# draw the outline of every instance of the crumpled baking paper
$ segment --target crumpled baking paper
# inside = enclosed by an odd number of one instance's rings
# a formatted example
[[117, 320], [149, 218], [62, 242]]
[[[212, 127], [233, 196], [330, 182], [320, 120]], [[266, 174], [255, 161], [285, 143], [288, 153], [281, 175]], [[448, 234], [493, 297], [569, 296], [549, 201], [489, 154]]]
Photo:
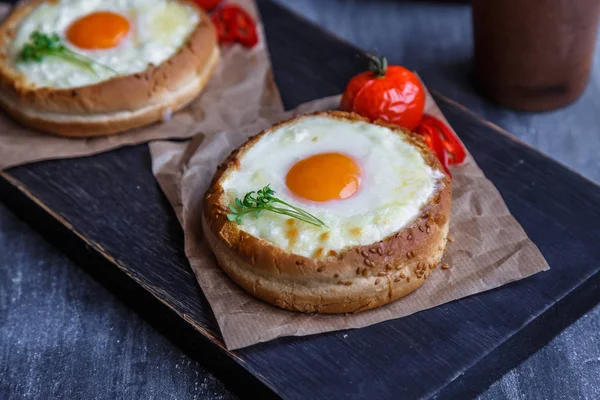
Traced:
[[[216, 317], [227, 349], [235, 349], [286, 336], [301, 336], [352, 328], [358, 328], [405, 316], [458, 299], [498, 287], [548, 269], [548, 263], [511, 214], [497, 189], [484, 175], [470, 155], [463, 165], [453, 168], [453, 197], [449, 236], [455, 240], [448, 244], [442, 263], [449, 263], [450, 269], [436, 269], [427, 281], [415, 292], [390, 304], [361, 313], [336, 315], [306, 314], [282, 310], [250, 296], [232, 281], [219, 267], [203, 237], [201, 225], [202, 200], [218, 164], [234, 149], [251, 136], [275, 122], [306, 112], [338, 108], [340, 97], [335, 96], [307, 103], [290, 112], [282, 113], [264, 113], [252, 124], [218, 133], [205, 131], [186, 143], [156, 142], [150, 145], [153, 162], [153, 171], [161, 187], [175, 210], [184, 231], [185, 239], [185, 252], [202, 290], [209, 302]], [[432, 98], [428, 95], [426, 112], [447, 122]]]

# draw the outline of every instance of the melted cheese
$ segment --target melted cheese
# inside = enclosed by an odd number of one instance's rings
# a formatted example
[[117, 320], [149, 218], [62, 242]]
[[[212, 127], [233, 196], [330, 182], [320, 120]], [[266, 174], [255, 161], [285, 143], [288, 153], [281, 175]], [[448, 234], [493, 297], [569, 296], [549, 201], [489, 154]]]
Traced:
[[[223, 184], [229, 205], [237, 197], [242, 198], [246, 192], [258, 190], [269, 183], [279, 198], [312, 214], [326, 223], [328, 228], [317, 227], [284, 215], [263, 211], [257, 218], [248, 213], [242, 220], [241, 229], [295, 254], [316, 258], [336, 254], [348, 246], [365, 245], [377, 242], [402, 229], [414, 220], [421, 208], [438, 188], [443, 174], [430, 168], [417, 149], [408, 143], [399, 135], [387, 128], [363, 122], [346, 121], [320, 116], [314, 116], [302, 119], [290, 125], [286, 125], [264, 136], [239, 159], [239, 168], [230, 172], [224, 180]], [[312, 202], [297, 197], [286, 187], [285, 178], [288, 171], [294, 163], [311, 155], [330, 152], [342, 153], [354, 158], [362, 167], [362, 176], [359, 191], [348, 199], [323, 202]]]
[[[118, 75], [127, 75], [143, 71], [150, 65], [158, 65], [175, 54], [198, 23], [200, 16], [192, 6], [170, 0], [62, 0], [54, 2], [44, 2], [32, 11], [20, 24], [10, 50], [10, 56], [17, 70], [26, 76], [27, 80], [35, 85], [58, 88], [74, 88], [97, 83], [114, 77], [115, 73], [108, 69], [96, 65], [94, 73], [78, 65], [67, 62], [59, 58], [47, 57], [40, 62], [20, 62], [18, 56], [34, 30], [49, 34], [57, 33], [69, 48], [117, 71]], [[117, 47], [101, 50], [84, 50], [74, 47], [66, 38], [66, 31], [75, 20], [96, 11], [112, 11], [125, 17], [130, 21], [131, 29], [127, 37]]]

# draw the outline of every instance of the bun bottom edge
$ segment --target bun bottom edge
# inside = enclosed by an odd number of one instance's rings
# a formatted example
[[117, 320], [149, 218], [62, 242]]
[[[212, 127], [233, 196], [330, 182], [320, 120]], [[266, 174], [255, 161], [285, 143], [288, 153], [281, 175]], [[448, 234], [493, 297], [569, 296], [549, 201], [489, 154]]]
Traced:
[[53, 117], [51, 113], [47, 114], [22, 110], [14, 104], [9, 103], [0, 96], [0, 104], [7, 114], [15, 120], [23, 125], [43, 132], [65, 137], [92, 137], [113, 135], [128, 130], [148, 125], [165, 119], [165, 115], [178, 111], [186, 106], [200, 94], [207, 84], [219, 61], [219, 50], [217, 46], [203, 70], [189, 81], [182, 85], [179, 92], [174, 94], [164, 101], [146, 106], [130, 112], [117, 112], [110, 114], [94, 115], [72, 114], [59, 114], [59, 118]]
[[[441, 261], [447, 241], [449, 224], [447, 223], [441, 228], [441, 240], [433, 245], [427, 254], [418, 254], [410, 264], [406, 265], [394, 275], [367, 277], [357, 277], [351, 285], [344, 285], [315, 281], [315, 287], [310, 287], [281, 279], [274, 279], [261, 275], [216, 237], [209, 227], [203, 215], [202, 224], [205, 237], [217, 260], [219, 266], [236, 284], [249, 294], [270, 304], [285, 310], [310, 313], [316, 312], [328, 314], [353, 313], [365, 311], [391, 303], [411, 293], [420, 287], [435, 269], [428, 269], [424, 275], [415, 273], [418, 263], [426, 263], [435, 267]], [[399, 275], [405, 276], [399, 279]]]

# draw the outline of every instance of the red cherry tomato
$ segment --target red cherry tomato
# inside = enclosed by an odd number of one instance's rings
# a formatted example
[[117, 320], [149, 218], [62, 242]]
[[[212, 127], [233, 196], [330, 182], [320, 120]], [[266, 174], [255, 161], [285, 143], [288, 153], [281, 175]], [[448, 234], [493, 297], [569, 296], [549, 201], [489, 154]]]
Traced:
[[388, 66], [386, 58], [371, 57], [370, 71], [364, 72], [353, 77], [348, 84], [343, 95], [341, 105], [342, 109], [355, 112], [373, 121], [379, 119], [413, 130], [417, 127], [423, 114], [425, 103], [425, 91], [418, 77], [408, 69], [400, 66]]

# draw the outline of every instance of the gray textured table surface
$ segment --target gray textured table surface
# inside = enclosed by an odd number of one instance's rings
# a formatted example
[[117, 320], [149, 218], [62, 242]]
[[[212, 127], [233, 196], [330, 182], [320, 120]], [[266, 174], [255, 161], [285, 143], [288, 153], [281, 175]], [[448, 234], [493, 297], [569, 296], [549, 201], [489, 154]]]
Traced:
[[[92, 398], [105, 399], [228, 399], [234, 397], [216, 378], [202, 367], [202, 363], [191, 360], [22, 222], [0, 204], [0, 399]], [[555, 112], [536, 114], [515, 113], [498, 107], [479, 96], [470, 83], [471, 40], [469, 7], [462, 4], [444, 4], [420, 1], [278, 0], [329, 30], [365, 49], [387, 55], [390, 60], [418, 70], [428, 86], [465, 105], [551, 156], [591, 179], [600, 182], [600, 112], [600, 51], [596, 51], [596, 66], [590, 85], [581, 99], [572, 106]], [[493, 385], [480, 397], [487, 399], [600, 399], [600, 305], [571, 326], [544, 348]]]

